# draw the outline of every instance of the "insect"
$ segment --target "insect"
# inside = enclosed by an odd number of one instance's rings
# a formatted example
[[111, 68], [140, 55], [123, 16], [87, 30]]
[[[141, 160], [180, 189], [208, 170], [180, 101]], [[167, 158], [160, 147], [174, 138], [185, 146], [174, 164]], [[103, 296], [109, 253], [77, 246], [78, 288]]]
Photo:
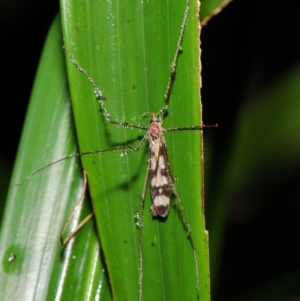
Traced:
[[[144, 205], [148, 177], [151, 184], [150, 188], [153, 202], [151, 209], [153, 216], [160, 216], [166, 219], [170, 206], [170, 195], [173, 194], [177, 200], [180, 214], [183, 219], [183, 223], [192, 246], [192, 250], [194, 258], [195, 272], [197, 295], [199, 299], [199, 275], [198, 260], [192, 232], [184, 212], [171, 170], [167, 152], [165, 139], [163, 135], [166, 132], [185, 130], [202, 130], [203, 126], [194, 126], [169, 128], [163, 129], [162, 124], [168, 112], [168, 105], [174, 80], [178, 58], [180, 51], [189, 8], [189, 1], [187, 3], [176, 48], [174, 58], [171, 65], [171, 69], [165, 95], [165, 101], [162, 109], [157, 113], [151, 115], [151, 123], [150, 127], [145, 127], [128, 123], [123, 121], [116, 121], [111, 118], [111, 112], [107, 108], [105, 99], [102, 91], [97, 86], [95, 82], [81, 66], [77, 62], [71, 53], [66, 50], [72, 62], [80, 72], [82, 72], [92, 85], [97, 98], [99, 101], [103, 115], [108, 123], [118, 125], [125, 128], [135, 128], [139, 130], [146, 130], [146, 132], [137, 146], [132, 146], [132, 144], [128, 144], [96, 151], [83, 153], [69, 156], [68, 158], [83, 155], [87, 155], [115, 151], [119, 150], [123, 153], [129, 153], [139, 151], [145, 142], [149, 140], [149, 160], [141, 199], [141, 205], [138, 223], [140, 231], [140, 238], [139, 242], [140, 250], [139, 299], [142, 299], [143, 287], [143, 271], [142, 267], [143, 263], [142, 237], [143, 219], [142, 209]], [[106, 102], [113, 101], [109, 97]]]

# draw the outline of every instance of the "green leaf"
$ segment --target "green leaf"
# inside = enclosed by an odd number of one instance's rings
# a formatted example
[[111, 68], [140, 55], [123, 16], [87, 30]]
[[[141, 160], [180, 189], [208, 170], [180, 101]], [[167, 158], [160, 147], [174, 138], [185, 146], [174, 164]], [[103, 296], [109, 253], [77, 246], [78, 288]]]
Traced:
[[[76, 238], [76, 241], [69, 244], [64, 251], [60, 244], [60, 233], [68, 215], [74, 206], [82, 190], [82, 171], [78, 160], [68, 160], [39, 173], [19, 187], [14, 184], [21, 181], [34, 170], [68, 154], [76, 151], [76, 138], [74, 134], [74, 130], [65, 72], [59, 19], [57, 18], [50, 31], [46, 42], [33, 89], [24, 128], [7, 200], [2, 226], [0, 252], [1, 256], [0, 285], [1, 300], [83, 300], [82, 296], [89, 294], [92, 299], [100, 293], [88, 287], [93, 282], [95, 287], [106, 281], [103, 273], [99, 255], [100, 251], [95, 228], [91, 222]], [[91, 209], [86, 201], [80, 210], [84, 215]], [[73, 229], [79, 218], [78, 213], [73, 222]]]
[[[62, 1], [63, 25], [65, 44], [78, 62], [94, 80], [106, 99], [105, 103], [113, 120], [149, 126], [149, 118], [141, 118], [145, 112], [157, 112], [162, 109], [172, 60], [175, 52], [186, 4], [183, 0], [170, 4], [159, 1], [144, 2], [134, 1], [126, 1], [109, 3], [99, 2], [92, 2], [87, 5], [79, 1]], [[122, 152], [103, 153], [97, 156], [83, 157], [83, 166], [87, 171], [95, 215], [113, 294], [115, 300], [137, 300], [139, 287], [139, 232], [135, 222], [135, 216], [139, 209], [147, 168], [148, 152], [145, 144], [138, 153], [130, 153], [124, 156]], [[149, 187], [147, 187], [143, 223], [143, 300], [197, 300], [196, 285], [195, 264], [191, 247], [175, 199], [172, 199], [172, 206], [168, 217], [163, 221], [152, 218], [149, 209], [151, 202]], [[200, 272], [200, 300], [209, 300], [208, 252], [201, 197], [202, 181], [200, 146], [201, 131], [179, 131], [166, 134], [167, 144], [173, 172], [178, 178], [177, 187], [195, 240]], [[126, 144], [138, 145], [145, 132], [107, 123], [99, 108], [90, 83], [67, 58], [69, 79], [78, 138], [81, 152], [103, 149]], [[199, 78], [199, 44], [198, 13], [193, 1], [184, 37], [182, 50], [176, 70], [176, 78], [171, 94], [170, 104], [164, 127], [192, 125], [200, 125]]]

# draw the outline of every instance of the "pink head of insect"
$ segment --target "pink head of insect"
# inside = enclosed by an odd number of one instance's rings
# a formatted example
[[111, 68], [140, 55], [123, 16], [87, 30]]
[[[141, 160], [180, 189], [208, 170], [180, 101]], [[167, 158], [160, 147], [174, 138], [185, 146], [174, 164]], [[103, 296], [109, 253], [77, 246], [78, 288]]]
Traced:
[[161, 122], [160, 123], [159, 119], [155, 113], [151, 113], [151, 124], [149, 130], [150, 135], [154, 138], [158, 138], [161, 134], [162, 133], [162, 129]]

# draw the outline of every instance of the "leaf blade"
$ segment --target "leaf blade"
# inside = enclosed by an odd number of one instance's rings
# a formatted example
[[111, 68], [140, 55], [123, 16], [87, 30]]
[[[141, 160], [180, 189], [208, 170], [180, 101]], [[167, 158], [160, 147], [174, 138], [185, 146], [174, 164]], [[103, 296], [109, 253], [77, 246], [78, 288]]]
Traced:
[[[75, 244], [71, 243], [68, 247], [62, 261], [62, 248], [59, 240], [61, 230], [67, 216], [73, 207], [82, 189], [81, 184], [81, 168], [76, 160], [68, 160], [36, 175], [20, 187], [15, 186], [15, 182], [19, 182], [35, 169], [44, 166], [48, 163], [76, 151], [76, 143], [65, 74], [63, 53], [61, 47], [61, 33], [59, 20], [57, 17], [47, 39], [33, 90], [15, 167], [7, 200], [2, 230], [0, 251], [2, 260], [0, 292], [2, 300], [71, 300], [83, 300], [79, 296], [86, 295], [88, 291], [92, 296], [99, 295], [99, 291], [90, 291], [82, 280], [86, 277], [85, 271], [90, 270], [92, 265], [101, 270], [97, 234], [92, 224], [79, 234], [88, 235], [90, 239], [77, 238]], [[95, 283], [105, 282], [105, 274], [97, 273], [89, 278]], [[72, 295], [69, 291], [69, 284], [78, 288], [81, 294]], [[82, 208], [83, 214], [89, 209], [88, 203], [84, 203]], [[82, 247], [88, 248], [82, 257]], [[74, 223], [80, 219], [78, 213]], [[9, 260], [13, 254], [15, 260]], [[109, 295], [109, 290], [103, 293]], [[83, 269], [78, 263], [83, 264]], [[72, 276], [77, 275], [76, 279]]]
[[[174, 54], [185, 7], [185, 1], [169, 4], [152, 1], [146, 4], [126, 1], [103, 4], [94, 2], [85, 7], [82, 3], [62, 1], [65, 44], [79, 63], [95, 81], [106, 98], [105, 103], [113, 119], [149, 126], [141, 117], [144, 112], [157, 112], [162, 108], [171, 64]], [[139, 240], [134, 218], [139, 209], [139, 202], [145, 176], [147, 157], [147, 151], [145, 147], [136, 153], [123, 156], [120, 152], [103, 154], [89, 158], [83, 158], [83, 165], [88, 172], [89, 182], [98, 228], [115, 300], [126, 299], [134, 300], [138, 298], [139, 264]], [[153, 293], [161, 300], [196, 299], [195, 264], [193, 260], [193, 253], [178, 210], [172, 206], [171, 211], [165, 223], [152, 219], [150, 213], [145, 210], [143, 234], [144, 277], [143, 292], [144, 300], [153, 298]], [[201, 265], [200, 292], [202, 300], [209, 300], [208, 254], [207, 237], [202, 211], [201, 192], [201, 170], [200, 141], [201, 133], [193, 132], [179, 132], [166, 138], [174, 172], [179, 177], [178, 188], [183, 200], [191, 200], [184, 205], [197, 247], [197, 256]], [[67, 60], [75, 118], [81, 151], [104, 149], [125, 144], [139, 145], [138, 137], [145, 134], [106, 123], [93, 94], [87, 79]], [[200, 125], [199, 80], [199, 50], [197, 8], [193, 3], [184, 40], [183, 51], [178, 63], [176, 77], [172, 90], [168, 116], [164, 126]], [[145, 207], [150, 207], [151, 199], [148, 190]], [[181, 287], [181, 294], [175, 294], [174, 287]], [[176, 277], [178, 269], [182, 274]], [[183, 100], [192, 99], [191, 103]]]

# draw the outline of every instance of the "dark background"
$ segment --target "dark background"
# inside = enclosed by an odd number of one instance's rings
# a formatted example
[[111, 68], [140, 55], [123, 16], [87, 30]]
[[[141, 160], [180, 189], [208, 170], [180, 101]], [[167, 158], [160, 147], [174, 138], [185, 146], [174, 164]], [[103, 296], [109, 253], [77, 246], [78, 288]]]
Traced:
[[[214, 180], [214, 173], [217, 173], [230, 144], [240, 109], [243, 105], [243, 101], [261, 93], [269, 88], [282, 78], [300, 62], [299, 21], [299, 5], [297, 1], [247, 0], [234, 0], [221, 13], [210, 21], [202, 30], [202, 62], [203, 66], [202, 79], [203, 83], [202, 98], [204, 109], [204, 123], [219, 122], [219, 128], [213, 133], [214, 141], [214, 160], [210, 182]], [[300, 212], [299, 197], [300, 171], [298, 167], [287, 176], [282, 176], [265, 173], [263, 183], [254, 183], [251, 195], [233, 196], [226, 217], [224, 245], [221, 251], [221, 263], [218, 270], [217, 283], [213, 283], [213, 300], [286, 300], [300, 300], [299, 221]], [[211, 208], [209, 194], [206, 194], [207, 229], [210, 229]], [[263, 171], [257, 171], [259, 182]], [[260, 191], [254, 191], [258, 185]], [[284, 149], [284, 144], [277, 147]], [[261, 146], [253, 144], [253, 148]]]
[[[235, 0], [218, 15], [211, 20], [202, 30], [202, 55], [203, 67], [202, 71], [204, 115], [204, 122], [208, 124], [217, 122], [220, 127], [212, 133], [215, 152], [212, 175], [221, 162], [237, 118], [238, 110], [245, 98], [259, 93], [299, 62], [300, 55], [299, 34], [299, 13], [297, 1], [247, 0]], [[259, 212], [250, 213], [245, 220], [234, 218], [234, 208], [229, 207], [226, 220], [224, 245], [221, 251], [221, 263], [217, 277], [213, 284], [213, 300], [246, 300], [242, 297], [257, 291], [257, 300], [288, 300], [287, 295], [299, 296], [292, 300], [300, 300], [299, 287], [300, 282], [298, 228], [300, 209], [298, 204], [292, 210], [284, 203], [286, 190], [294, 197], [294, 203], [298, 203], [300, 170], [283, 181], [284, 185], [279, 185], [266, 192], [260, 202]], [[18, 145], [35, 74], [46, 35], [52, 21], [59, 8], [55, 1], [16, 0], [0, 2], [1, 59], [1, 90], [2, 94], [0, 126], [1, 130], [0, 166], [1, 170], [0, 187], [1, 207], [4, 202], [10, 175]], [[284, 281], [287, 290], [275, 298], [263, 297], [263, 288], [276, 286]], [[249, 242], [256, 239], [260, 244], [260, 250], [255, 250]], [[207, 225], [209, 230], [210, 221], [208, 217]], [[208, 203], [207, 208], [209, 213], [210, 208]]]
[[30, 96], [32, 86], [43, 46], [48, 30], [53, 19], [59, 8], [58, 1], [18, 0], [0, 0], [0, 13], [1, 61], [1, 116], [0, 120], [1, 136], [0, 161], [0, 217], [6, 195], [14, 160], [16, 154]]

